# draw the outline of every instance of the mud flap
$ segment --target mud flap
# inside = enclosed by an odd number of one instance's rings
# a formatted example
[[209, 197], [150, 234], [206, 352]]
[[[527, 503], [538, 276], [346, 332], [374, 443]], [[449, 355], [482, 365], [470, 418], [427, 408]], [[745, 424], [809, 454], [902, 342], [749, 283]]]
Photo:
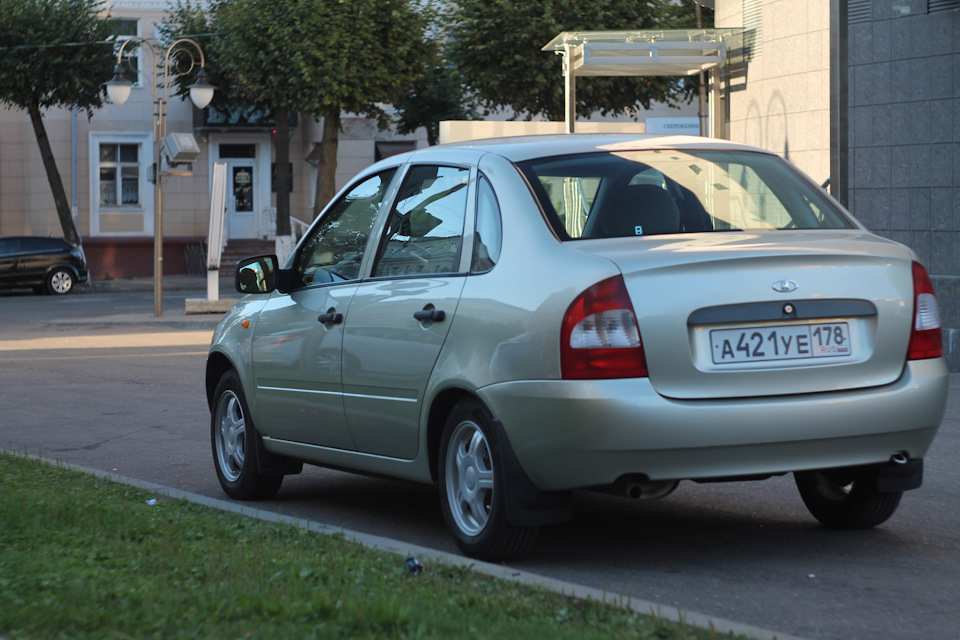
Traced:
[[570, 520], [572, 516], [572, 491], [556, 492], [544, 492], [539, 490], [527, 476], [513, 450], [504, 428], [499, 421], [493, 420], [492, 424], [496, 432], [504, 478], [507, 521], [516, 526], [535, 526], [562, 523]]
[[910, 460], [903, 464], [884, 464], [875, 468], [876, 474], [877, 489], [881, 492], [900, 492], [918, 488], [922, 485], [923, 473], [923, 458]]

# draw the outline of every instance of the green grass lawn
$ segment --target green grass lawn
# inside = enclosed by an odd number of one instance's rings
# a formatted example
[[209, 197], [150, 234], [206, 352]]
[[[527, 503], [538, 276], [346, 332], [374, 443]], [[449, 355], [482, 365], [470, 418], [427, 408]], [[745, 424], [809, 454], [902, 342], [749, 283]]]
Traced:
[[666, 639], [719, 637], [713, 633], [652, 619], [618, 608], [475, 574], [467, 568], [429, 564], [421, 575], [409, 575], [402, 557], [358, 546], [339, 535], [319, 535], [287, 525], [271, 524], [163, 497], [151, 506], [149, 492], [38, 461], [0, 452], [0, 636], [7, 638], [117, 638], [415, 638], [647, 638]]

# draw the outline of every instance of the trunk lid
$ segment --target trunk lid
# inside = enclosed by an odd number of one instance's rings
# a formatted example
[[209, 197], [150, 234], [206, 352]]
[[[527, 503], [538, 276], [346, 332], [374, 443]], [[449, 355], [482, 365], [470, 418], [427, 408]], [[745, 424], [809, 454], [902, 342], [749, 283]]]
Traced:
[[898, 379], [903, 369], [913, 317], [912, 255], [907, 248], [860, 230], [813, 230], [692, 234], [591, 240], [568, 243], [577, 249], [605, 257], [615, 263], [622, 272], [636, 314], [649, 370], [649, 380], [659, 394], [676, 399], [730, 398], [823, 392], [883, 385]]

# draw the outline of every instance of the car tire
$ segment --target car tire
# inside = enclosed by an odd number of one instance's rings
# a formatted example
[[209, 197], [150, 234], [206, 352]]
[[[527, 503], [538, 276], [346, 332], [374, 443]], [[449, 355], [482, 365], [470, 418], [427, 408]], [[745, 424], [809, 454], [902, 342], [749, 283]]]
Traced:
[[852, 468], [798, 472], [794, 473], [795, 481], [803, 501], [812, 515], [827, 527], [839, 529], [861, 529], [875, 527], [891, 517], [900, 503], [902, 492], [882, 492], [877, 489], [874, 479], [866, 476], [863, 469]]
[[266, 499], [276, 494], [283, 480], [283, 475], [265, 475], [258, 472], [258, 434], [248, 408], [240, 379], [233, 369], [222, 376], [215, 390], [213, 408], [211, 415], [211, 439], [214, 463], [218, 479], [225, 493], [232, 498], [242, 500]]
[[458, 404], [447, 418], [441, 438], [438, 475], [443, 516], [459, 547], [467, 556], [488, 561], [501, 561], [518, 557], [528, 551], [535, 541], [539, 530], [538, 526], [517, 526], [509, 523], [506, 516], [506, 500], [501, 445], [492, 426], [492, 418], [483, 405], [476, 400], [467, 400]]
[[75, 281], [74, 275], [70, 270], [62, 268], [53, 269], [47, 276], [46, 281], [46, 289], [49, 293], [59, 295], [64, 295], [69, 293], [73, 290]]

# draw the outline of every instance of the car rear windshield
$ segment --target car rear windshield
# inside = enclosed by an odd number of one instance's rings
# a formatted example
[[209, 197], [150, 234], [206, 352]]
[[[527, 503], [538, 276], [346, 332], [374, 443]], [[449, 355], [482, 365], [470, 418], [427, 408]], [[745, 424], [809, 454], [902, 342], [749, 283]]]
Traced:
[[523, 162], [518, 165], [532, 187], [551, 223], [562, 238], [581, 239], [679, 233], [803, 229], [841, 229], [855, 227], [820, 189], [801, 177], [799, 173], [779, 157], [749, 151], [685, 150], [646, 150], [642, 151], [618, 151], [550, 157]]

